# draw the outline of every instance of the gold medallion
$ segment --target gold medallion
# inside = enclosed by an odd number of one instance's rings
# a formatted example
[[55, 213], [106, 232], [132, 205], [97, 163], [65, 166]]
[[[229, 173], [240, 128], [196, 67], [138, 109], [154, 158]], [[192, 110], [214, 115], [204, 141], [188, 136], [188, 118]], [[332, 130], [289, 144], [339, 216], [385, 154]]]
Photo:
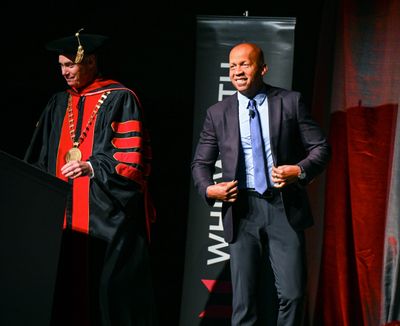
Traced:
[[[78, 161], [82, 159], [82, 154], [78, 147], [84, 140], [88, 134], [89, 129], [93, 122], [102, 104], [110, 93], [112, 91], [108, 91], [103, 93], [98, 101], [89, 118], [86, 126], [81, 133], [81, 134], [77, 140], [76, 139], [74, 122], [74, 118], [72, 106], [72, 96], [70, 95], [68, 99], [67, 109], [68, 113], [69, 131], [73, 145], [73, 147], [67, 152], [65, 156], [65, 160], [67, 163], [71, 161]], [[80, 30], [77, 34], [79, 35]]]
[[81, 160], [82, 156], [82, 154], [78, 147], [73, 147], [66, 153], [65, 158], [65, 160], [67, 163], [71, 161], [77, 161]]

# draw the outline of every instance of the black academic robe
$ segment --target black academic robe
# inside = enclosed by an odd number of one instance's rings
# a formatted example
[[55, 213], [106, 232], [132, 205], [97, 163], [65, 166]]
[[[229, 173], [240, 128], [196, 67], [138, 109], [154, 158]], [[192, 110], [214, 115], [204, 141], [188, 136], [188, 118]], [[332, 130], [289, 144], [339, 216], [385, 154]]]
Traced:
[[[79, 93], [72, 89], [57, 93], [50, 99], [38, 122], [30, 145], [24, 158], [27, 162], [72, 184], [72, 193], [67, 202], [64, 225], [65, 231], [61, 252], [58, 278], [55, 297], [55, 315], [59, 316], [75, 307], [90, 306], [92, 309], [77, 309], [76, 318], [65, 324], [76, 324], [79, 319], [85, 325], [89, 319], [93, 324], [97, 324], [97, 314], [101, 315], [102, 325], [154, 325], [155, 321], [147, 245], [150, 223], [155, 215], [148, 197], [147, 180], [150, 173], [151, 152], [148, 135], [144, 127], [142, 107], [136, 94], [116, 81], [98, 79]], [[69, 180], [62, 176], [60, 170], [65, 163], [65, 155], [75, 142], [79, 142], [82, 159], [91, 163], [95, 174], [91, 179], [87, 176]], [[81, 288], [75, 289], [77, 294], [65, 295], [65, 292], [77, 287], [79, 283], [88, 295], [82, 295]], [[80, 275], [77, 282], [71, 274]], [[60, 323], [60, 317], [58, 321], [53, 318], [54, 323]], [[83, 303], [81, 297], [85, 298]]]

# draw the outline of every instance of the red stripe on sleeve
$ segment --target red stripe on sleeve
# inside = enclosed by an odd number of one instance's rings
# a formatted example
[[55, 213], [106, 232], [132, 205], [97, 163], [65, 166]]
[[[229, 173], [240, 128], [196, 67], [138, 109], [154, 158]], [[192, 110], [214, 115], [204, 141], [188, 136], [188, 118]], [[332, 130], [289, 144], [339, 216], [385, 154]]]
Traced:
[[132, 163], [141, 164], [142, 156], [143, 155], [139, 152], [116, 152], [113, 156], [117, 161], [125, 163]]
[[142, 172], [134, 167], [121, 163], [122, 164], [118, 164], [115, 168], [116, 172], [120, 175], [130, 179], [136, 182], [141, 185], [143, 185], [143, 180], [142, 176], [143, 176]]
[[141, 130], [141, 122], [137, 120], [128, 120], [130, 121], [120, 122], [112, 122], [111, 126], [114, 132], [119, 133], [138, 132], [142, 131]]
[[127, 138], [113, 138], [112, 143], [113, 146], [117, 148], [123, 149], [134, 148], [140, 148], [142, 145], [142, 138], [140, 137], [129, 137]]

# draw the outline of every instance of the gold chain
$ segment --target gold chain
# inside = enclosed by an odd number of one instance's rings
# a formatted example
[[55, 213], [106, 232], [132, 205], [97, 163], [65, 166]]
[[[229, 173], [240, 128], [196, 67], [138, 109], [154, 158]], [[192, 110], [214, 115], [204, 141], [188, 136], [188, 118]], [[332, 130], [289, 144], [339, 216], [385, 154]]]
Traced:
[[110, 93], [110, 91], [109, 91], [102, 94], [91, 114], [84, 130], [82, 131], [78, 141], [75, 141], [75, 135], [76, 137], [75, 130], [74, 119], [72, 105], [72, 95], [69, 95], [68, 102], [68, 112], [69, 130], [72, 142], [74, 147], [78, 148], [83, 141], [87, 136], [90, 127], [102, 104]]

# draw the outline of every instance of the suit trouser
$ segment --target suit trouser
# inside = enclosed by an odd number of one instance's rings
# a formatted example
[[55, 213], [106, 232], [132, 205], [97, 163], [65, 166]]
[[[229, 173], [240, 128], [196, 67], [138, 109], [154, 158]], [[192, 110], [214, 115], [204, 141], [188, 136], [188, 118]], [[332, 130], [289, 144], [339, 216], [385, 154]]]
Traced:
[[[276, 195], [273, 199], [269, 200], [250, 196], [243, 196], [238, 200], [239, 209], [241, 213], [236, 240], [230, 244], [230, 261], [233, 293], [232, 308], [232, 326], [269, 325], [290, 326], [297, 326], [302, 324], [305, 289], [306, 273], [304, 232], [296, 232], [288, 223], [280, 196]], [[271, 311], [275, 302], [271, 296], [276, 291], [278, 303], [277, 312]]]

